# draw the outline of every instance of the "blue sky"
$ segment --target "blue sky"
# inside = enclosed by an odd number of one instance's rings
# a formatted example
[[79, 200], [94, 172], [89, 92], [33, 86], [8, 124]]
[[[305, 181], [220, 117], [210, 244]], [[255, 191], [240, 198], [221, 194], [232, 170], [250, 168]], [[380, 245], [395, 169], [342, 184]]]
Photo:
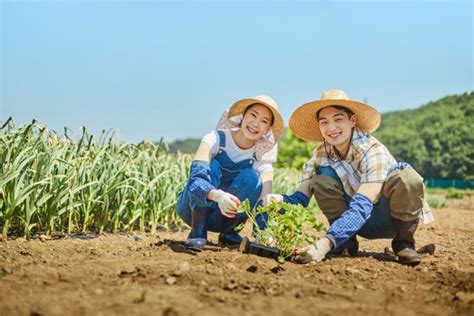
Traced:
[[0, 122], [12, 115], [19, 125], [36, 118], [59, 132], [66, 125], [77, 133], [83, 125], [95, 133], [103, 129], [116, 129], [124, 141], [157, 140], [162, 136], [169, 141], [190, 137], [200, 138], [214, 127], [222, 112], [236, 100], [266, 93], [276, 99], [286, 122], [294, 109], [301, 104], [318, 98], [323, 90], [333, 88], [345, 89], [352, 98], [367, 101], [382, 112], [415, 107], [444, 96], [473, 90], [473, 5], [470, 1], [182, 1], [17, 1], [1, 0], [1, 87]]

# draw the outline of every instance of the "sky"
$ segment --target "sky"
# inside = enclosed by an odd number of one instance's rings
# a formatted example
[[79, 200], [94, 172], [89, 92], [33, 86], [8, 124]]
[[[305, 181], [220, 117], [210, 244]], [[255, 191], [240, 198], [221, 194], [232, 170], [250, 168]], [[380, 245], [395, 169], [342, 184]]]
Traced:
[[97, 135], [102, 129], [113, 129], [126, 142], [146, 140], [200, 138], [213, 129], [222, 113], [237, 100], [263, 94], [269, 95], [277, 101], [286, 124], [292, 112], [300, 105], [319, 98], [323, 90], [335, 88], [345, 90], [353, 99], [367, 102], [383, 113], [408, 108], [415, 108], [445, 96], [474, 90], [473, 25], [473, 1], [467, 1], [218, 1], [64, 1], [1, 0], [0, 45], [0, 123], [12, 116], [18, 125], [29, 123], [33, 118], [60, 132], [65, 125], [78, 135], [82, 125]]

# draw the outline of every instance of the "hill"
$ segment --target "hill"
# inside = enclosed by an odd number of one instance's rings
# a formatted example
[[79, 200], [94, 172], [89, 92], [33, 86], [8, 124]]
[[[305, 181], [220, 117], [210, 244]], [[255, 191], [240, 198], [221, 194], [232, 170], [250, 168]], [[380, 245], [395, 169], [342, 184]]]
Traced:
[[391, 112], [382, 115], [382, 125], [373, 135], [387, 146], [397, 160], [409, 162], [426, 178], [454, 178], [461, 179], [472, 178], [474, 173], [474, 136], [473, 132], [474, 120], [474, 92], [448, 96], [436, 101], [427, 104], [417, 109]]

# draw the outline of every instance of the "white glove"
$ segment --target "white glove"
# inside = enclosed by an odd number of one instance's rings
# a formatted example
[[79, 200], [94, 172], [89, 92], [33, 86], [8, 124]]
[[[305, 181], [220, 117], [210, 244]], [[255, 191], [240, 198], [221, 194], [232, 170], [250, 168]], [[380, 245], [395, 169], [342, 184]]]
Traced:
[[320, 239], [315, 243], [310, 245], [301, 250], [296, 252], [296, 257], [294, 258], [296, 262], [305, 264], [313, 261], [319, 262], [323, 260], [328, 252], [330, 251], [333, 245], [331, 241], [326, 237]]
[[222, 215], [230, 218], [234, 218], [236, 215], [236, 211], [241, 202], [240, 201], [237, 197], [231, 194], [221, 190], [216, 190], [213, 192], [213, 196], [212, 200], [216, 202], [218, 202], [217, 203], [222, 214]]
[[263, 197], [262, 201], [262, 205], [265, 207], [269, 205], [273, 202], [279, 203], [283, 202], [283, 196], [280, 194], [267, 194]]

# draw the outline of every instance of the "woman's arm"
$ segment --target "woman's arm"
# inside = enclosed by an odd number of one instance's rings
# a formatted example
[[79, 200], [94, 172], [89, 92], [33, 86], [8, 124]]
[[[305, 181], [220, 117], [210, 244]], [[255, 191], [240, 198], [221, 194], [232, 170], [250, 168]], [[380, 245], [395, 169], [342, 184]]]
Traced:
[[269, 171], [271, 172], [267, 172], [260, 175], [260, 179], [262, 183], [262, 189], [260, 197], [262, 198], [267, 194], [271, 194], [273, 189], [273, 179], [274, 175], [273, 171]]
[[213, 186], [211, 182], [211, 175], [210, 162], [212, 154], [211, 148], [206, 142], [202, 142], [195, 154], [191, 167], [189, 183], [190, 192], [199, 198], [202, 202], [213, 201], [217, 202], [220, 210], [223, 215], [231, 218], [235, 217], [237, 207], [240, 203], [238, 198], [231, 194], [218, 189]]
[[203, 161], [208, 162], [210, 162], [211, 158], [211, 148], [207, 143], [203, 142], [201, 142], [194, 156], [193, 160]]

